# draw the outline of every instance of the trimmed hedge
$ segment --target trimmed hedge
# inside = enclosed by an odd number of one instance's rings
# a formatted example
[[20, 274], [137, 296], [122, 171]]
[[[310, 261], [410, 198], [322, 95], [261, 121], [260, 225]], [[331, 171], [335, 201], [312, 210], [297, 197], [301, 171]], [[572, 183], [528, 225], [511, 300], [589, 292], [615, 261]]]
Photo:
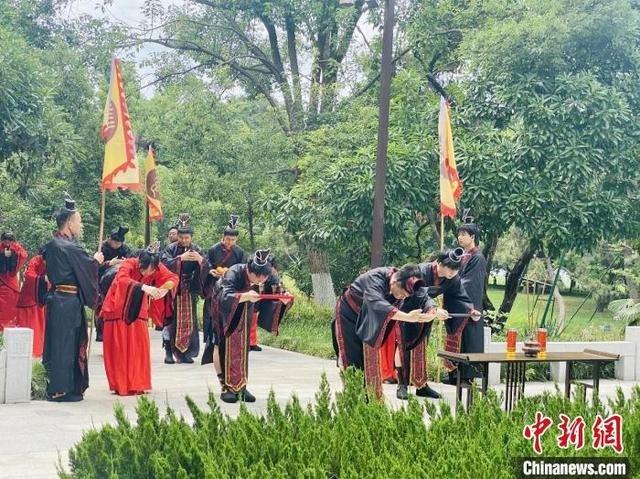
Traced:
[[[116, 406], [116, 424], [85, 432], [83, 439], [69, 452], [71, 472], [58, 471], [62, 478], [245, 478], [362, 478], [435, 477], [468, 478], [489, 477], [493, 479], [514, 477], [515, 458], [534, 455], [531, 442], [522, 437], [523, 425], [532, 423], [537, 409], [552, 418], [555, 424], [543, 437], [544, 456], [566, 456], [597, 457], [617, 455], [611, 448], [596, 451], [591, 448], [590, 428], [597, 413], [607, 416], [607, 409], [623, 415], [624, 456], [629, 458], [633, 471], [640, 471], [640, 386], [628, 400], [621, 394], [607, 407], [599, 403], [595, 407], [578, 400], [569, 401], [557, 394], [522, 399], [511, 415], [504, 413], [495, 394], [477, 400], [469, 413], [460, 412], [454, 417], [445, 402], [438, 405], [411, 398], [406, 407], [396, 410], [365, 397], [360, 373], [347, 372], [344, 392], [337, 393], [334, 403], [327, 381], [323, 378], [314, 404], [303, 407], [295, 396], [282, 410], [271, 394], [265, 416], [255, 416], [242, 406], [237, 420], [221, 413], [212, 393], [208, 400], [209, 411], [200, 410], [190, 398], [186, 399], [194, 419], [193, 424], [168, 409], [164, 417], [160, 416], [157, 406], [146, 397], [139, 398], [136, 424], [127, 419], [121, 406]], [[586, 424], [586, 446], [581, 450], [557, 448], [556, 441], [560, 412], [573, 418], [581, 414]]]

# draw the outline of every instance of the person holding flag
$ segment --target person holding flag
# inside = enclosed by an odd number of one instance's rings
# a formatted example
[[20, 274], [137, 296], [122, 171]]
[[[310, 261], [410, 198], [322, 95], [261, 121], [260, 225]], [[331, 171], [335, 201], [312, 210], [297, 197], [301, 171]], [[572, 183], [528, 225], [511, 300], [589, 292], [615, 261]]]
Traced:
[[[464, 249], [459, 275], [463, 286], [476, 310], [483, 311], [483, 305], [485, 292], [487, 271], [487, 262], [482, 252], [477, 246], [480, 238], [480, 228], [474, 223], [474, 219], [469, 213], [470, 209], [465, 209], [462, 218], [463, 223], [457, 229], [458, 244]], [[459, 345], [459, 351], [466, 353], [484, 353], [484, 321], [467, 321], [459, 336], [448, 338], [448, 342], [452, 341], [454, 345]], [[474, 377], [479, 377], [479, 372], [474, 368], [462, 364], [460, 368], [462, 382], [470, 383]], [[457, 372], [452, 363], [449, 368], [449, 375], [448, 382], [455, 385]]]

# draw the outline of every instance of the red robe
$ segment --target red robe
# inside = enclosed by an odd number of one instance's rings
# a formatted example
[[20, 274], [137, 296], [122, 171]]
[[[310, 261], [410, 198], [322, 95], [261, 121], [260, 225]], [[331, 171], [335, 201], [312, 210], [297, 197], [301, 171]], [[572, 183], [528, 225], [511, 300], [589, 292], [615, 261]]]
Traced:
[[[11, 242], [8, 247], [12, 251], [15, 258], [15, 266], [8, 271], [0, 271], [0, 333], [6, 326], [15, 326], [16, 314], [16, 306], [20, 290], [18, 279], [18, 273], [25, 262], [28, 256], [27, 252], [19, 242]], [[4, 255], [4, 246], [0, 244], [0, 255]]]
[[[129, 258], [122, 263], [106, 295], [101, 312], [104, 321], [103, 348], [105, 369], [110, 389], [120, 395], [128, 395], [139, 394], [151, 389], [151, 374], [149, 337], [147, 324], [149, 318], [165, 318], [170, 316], [171, 310], [166, 306], [172, 303], [174, 293], [179, 281], [178, 276], [171, 272], [161, 263], [153, 274], [146, 276], [141, 275], [138, 258]], [[141, 289], [143, 285], [162, 287], [172, 282], [172, 290], [162, 299], [153, 301]]]
[[17, 303], [17, 313], [16, 317], [18, 326], [28, 328], [33, 330], [33, 357], [41, 357], [43, 352], [45, 325], [45, 320], [46, 314], [42, 294], [42, 288], [46, 288], [45, 278], [46, 274], [46, 265], [41, 255], [37, 255], [28, 262], [24, 275], [24, 280]]

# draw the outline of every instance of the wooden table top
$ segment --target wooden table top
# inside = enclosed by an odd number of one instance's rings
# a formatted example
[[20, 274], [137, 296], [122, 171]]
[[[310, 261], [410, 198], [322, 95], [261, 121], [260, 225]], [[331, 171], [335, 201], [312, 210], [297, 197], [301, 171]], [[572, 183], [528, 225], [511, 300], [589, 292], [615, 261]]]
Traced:
[[438, 356], [443, 358], [452, 360], [456, 362], [475, 363], [496, 363], [519, 362], [553, 362], [576, 361], [584, 362], [607, 361], [617, 361], [621, 357], [617, 354], [615, 354], [587, 349], [581, 352], [547, 352], [544, 356], [540, 357], [536, 356], [530, 357], [521, 352], [509, 355], [505, 352], [501, 353], [455, 353], [444, 351], [439, 351]]

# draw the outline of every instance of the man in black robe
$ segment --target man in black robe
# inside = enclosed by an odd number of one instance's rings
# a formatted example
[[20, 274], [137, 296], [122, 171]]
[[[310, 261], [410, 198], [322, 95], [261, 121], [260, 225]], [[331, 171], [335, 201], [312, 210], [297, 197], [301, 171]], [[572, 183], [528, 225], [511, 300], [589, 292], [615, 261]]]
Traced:
[[203, 310], [203, 340], [205, 344], [205, 350], [202, 357], [202, 364], [214, 363], [217, 373], [221, 373], [218, 351], [216, 347], [217, 343], [214, 332], [211, 308], [216, 284], [228, 269], [234, 265], [246, 262], [244, 250], [236, 245], [238, 237], [238, 215], [231, 215], [231, 219], [224, 231], [221, 241], [212, 246], [207, 255], [209, 271], [204, 280], [203, 287], [205, 299]]
[[[101, 281], [109, 269], [119, 264], [126, 259], [134, 256], [133, 252], [129, 246], [125, 243], [125, 236], [130, 229], [125, 226], [120, 226], [111, 231], [109, 238], [102, 243], [101, 247], [101, 251], [104, 257], [104, 261], [99, 268], [99, 281]], [[103, 335], [103, 322], [97, 313], [95, 316], [96, 336], [96, 341], [101, 343]], [[104, 299], [104, 295], [101, 292], [98, 304], [98, 309]]]
[[[464, 252], [460, 247], [455, 250], [446, 250], [438, 254], [435, 261], [420, 264], [421, 278], [424, 284], [423, 293], [435, 299], [438, 295], [443, 295], [443, 307], [449, 313], [457, 315], [467, 313], [477, 321], [479, 314], [475, 309], [464, 289], [458, 273], [461, 263], [461, 259]], [[398, 397], [404, 400], [404, 390], [407, 384], [411, 383], [417, 387], [416, 395], [436, 399], [440, 398], [440, 394], [433, 389], [427, 384], [426, 377], [415, 378], [414, 371], [425, 369], [426, 356], [425, 351], [431, 332], [431, 324], [425, 325], [425, 330], [421, 335], [418, 343], [410, 338], [416, 337], [414, 324], [402, 324], [399, 344], [401, 368], [399, 374]], [[453, 336], [464, 328], [467, 316], [450, 318], [445, 321], [445, 326], [448, 336]], [[453, 346], [447, 342], [444, 349], [451, 350]]]
[[181, 214], [178, 223], [178, 240], [167, 247], [162, 255], [161, 260], [169, 270], [177, 274], [180, 278], [170, 321], [163, 329], [163, 344], [165, 351], [165, 364], [174, 364], [176, 358], [181, 363], [193, 363], [199, 352], [199, 334], [197, 320], [197, 301], [203, 294], [202, 279], [208, 272], [206, 261], [203, 257], [201, 248], [196, 244], [192, 242], [193, 232], [188, 214]]
[[398, 324], [410, 324], [415, 326], [407, 336], [414, 344], [420, 344], [421, 336], [427, 332], [425, 326], [437, 317], [443, 319], [448, 316], [444, 310], [436, 310], [433, 302], [421, 286], [421, 271], [417, 265], [406, 265], [399, 269], [392, 267], [379, 267], [366, 272], [357, 277], [338, 299], [332, 329], [334, 349], [338, 358], [338, 365], [344, 369], [351, 366], [364, 371], [366, 383], [378, 398], [382, 398], [382, 382], [379, 358], [381, 345], [392, 329]]
[[48, 378], [47, 393], [49, 401], [64, 402], [81, 401], [89, 383], [87, 359], [87, 324], [84, 312], [85, 306], [94, 308], [98, 293], [98, 269], [103, 260], [102, 252], [97, 252], [92, 257], [75, 242], [81, 237], [83, 227], [80, 212], [76, 209], [74, 200], [66, 199], [65, 205], [56, 215], [58, 231], [54, 236], [43, 248], [42, 255], [46, 263], [46, 272], [50, 287], [46, 303], [46, 320], [43, 362]]
[[[483, 312], [483, 303], [485, 291], [487, 268], [487, 263], [485, 257], [478, 247], [480, 231], [473, 218], [468, 213], [468, 209], [463, 216], [463, 224], [457, 229], [458, 244], [465, 250], [461, 260], [460, 275], [461, 282], [475, 309]], [[462, 330], [460, 346], [460, 351], [466, 353], [484, 353], [484, 321], [468, 321]], [[470, 382], [475, 377], [480, 377], [480, 372], [473, 368], [463, 364], [460, 369], [462, 380]], [[456, 381], [455, 372], [451, 371], [450, 380]]]
[[254, 303], [260, 301], [259, 293], [255, 290], [267, 280], [271, 272], [271, 267], [268, 261], [269, 250], [258, 250], [250, 260], [246, 263], [234, 265], [227, 271], [218, 283], [213, 317], [215, 321], [215, 334], [218, 339], [222, 371], [219, 377], [222, 389], [221, 398], [224, 402], [234, 403], [239, 400], [247, 402], [255, 402], [255, 397], [247, 390], [248, 374], [249, 330], [251, 317], [254, 309]]

